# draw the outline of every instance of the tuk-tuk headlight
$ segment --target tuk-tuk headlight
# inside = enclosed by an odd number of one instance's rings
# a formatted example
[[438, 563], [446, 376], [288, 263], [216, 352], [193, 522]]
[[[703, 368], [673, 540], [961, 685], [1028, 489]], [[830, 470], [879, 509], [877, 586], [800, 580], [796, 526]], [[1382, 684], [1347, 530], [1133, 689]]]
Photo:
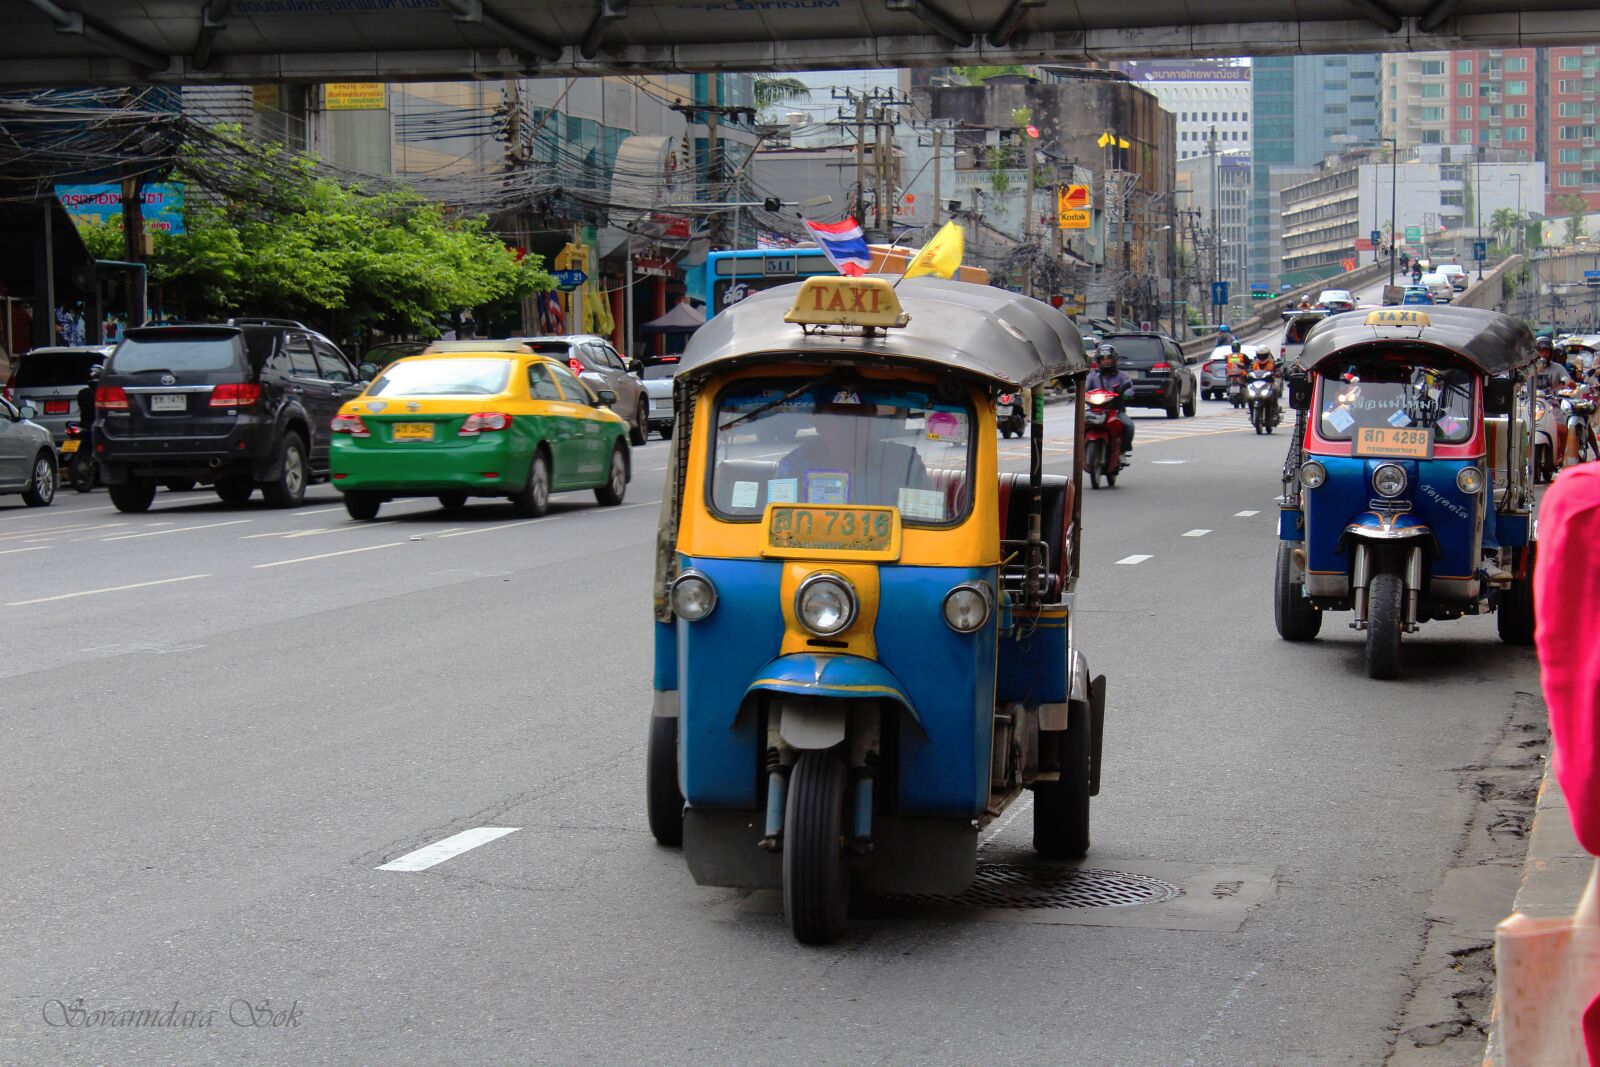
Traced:
[[1315, 489], [1324, 483], [1326, 479], [1326, 469], [1320, 462], [1313, 460], [1307, 460], [1300, 466], [1299, 475], [1301, 484], [1304, 488]]
[[1482, 490], [1484, 483], [1483, 472], [1477, 466], [1469, 466], [1461, 469], [1456, 476], [1456, 481], [1459, 489], [1466, 494], [1476, 494]]
[[698, 621], [706, 617], [714, 610], [717, 600], [715, 587], [708, 577], [699, 571], [686, 570], [675, 579], [670, 589], [670, 602], [674, 614], [690, 622]]
[[857, 608], [855, 593], [849, 582], [838, 575], [827, 573], [819, 573], [809, 577], [801, 583], [796, 593], [795, 610], [796, 617], [807, 630], [820, 637], [832, 636], [846, 630], [855, 619]]
[[1388, 498], [1396, 497], [1405, 490], [1408, 481], [1404, 469], [1395, 464], [1386, 463], [1379, 466], [1373, 473], [1373, 487], [1379, 495]]
[[961, 633], [970, 633], [979, 630], [989, 620], [992, 610], [992, 594], [987, 584], [979, 582], [961, 584], [950, 590], [944, 599], [942, 609], [945, 620], [952, 629]]

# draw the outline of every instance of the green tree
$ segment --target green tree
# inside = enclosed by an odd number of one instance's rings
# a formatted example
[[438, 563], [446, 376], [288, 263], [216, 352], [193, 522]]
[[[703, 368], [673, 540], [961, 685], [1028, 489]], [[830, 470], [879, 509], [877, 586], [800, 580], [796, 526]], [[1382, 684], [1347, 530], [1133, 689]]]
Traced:
[[1503, 207], [1495, 210], [1492, 214], [1490, 221], [1490, 230], [1497, 244], [1501, 246], [1502, 250], [1509, 244], [1511, 236], [1520, 224], [1521, 220], [1519, 214], [1511, 208]]
[[810, 88], [801, 80], [791, 77], [757, 77], [753, 84], [753, 95], [759, 121], [765, 124], [775, 124], [778, 120], [773, 110], [780, 105], [810, 100]]
[[1561, 207], [1567, 211], [1563, 243], [1567, 245], [1575, 245], [1587, 237], [1586, 228], [1586, 218], [1588, 211], [1587, 201], [1582, 196], [1570, 195], [1559, 201]]
[[953, 73], [971, 85], [982, 85], [987, 78], [1013, 74], [1029, 74], [1029, 67], [1019, 64], [1008, 64], [1006, 65], [980, 65], [954, 68]]

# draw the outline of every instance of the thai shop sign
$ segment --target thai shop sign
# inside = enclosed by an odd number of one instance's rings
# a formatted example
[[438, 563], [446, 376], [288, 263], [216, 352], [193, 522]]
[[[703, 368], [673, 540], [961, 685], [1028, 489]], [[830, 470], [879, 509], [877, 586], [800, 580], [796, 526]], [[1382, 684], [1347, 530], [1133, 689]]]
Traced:
[[[76, 218], [92, 217], [106, 223], [120, 222], [122, 215], [122, 192], [119, 184], [61, 184], [55, 186], [56, 197], [67, 212]], [[150, 183], [141, 186], [140, 195], [146, 231], [180, 235], [185, 234], [184, 215], [186, 188], [184, 183]]]
[[387, 107], [385, 82], [373, 83], [327, 83], [324, 87], [324, 109], [328, 111], [353, 110], [382, 110]]

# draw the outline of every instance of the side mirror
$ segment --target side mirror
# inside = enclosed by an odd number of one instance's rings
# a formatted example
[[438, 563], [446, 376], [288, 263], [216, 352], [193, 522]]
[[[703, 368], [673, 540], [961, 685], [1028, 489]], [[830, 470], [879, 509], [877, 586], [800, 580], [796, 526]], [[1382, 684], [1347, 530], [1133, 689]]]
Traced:
[[1513, 409], [1515, 397], [1515, 384], [1510, 378], [1491, 378], [1486, 382], [1485, 395], [1485, 414], [1496, 416], [1508, 415]]
[[637, 376], [642, 376], [645, 368], [641, 361], [634, 359], [627, 362], [627, 370], [631, 373]]
[[1308, 375], [1301, 371], [1291, 374], [1288, 380], [1289, 405], [1292, 410], [1304, 411], [1309, 409], [1312, 397], [1312, 383]]
[[33, 405], [29, 404], [24, 404], [19, 407], [20, 418], [24, 420], [31, 420], [36, 417], [37, 412]]
[[372, 362], [362, 362], [358, 367], [358, 377], [361, 382], [370, 382], [378, 376], [380, 369], [378, 365]]
[[596, 390], [599, 403], [605, 406], [611, 406], [616, 404], [617, 398], [615, 391], [605, 388], [601, 388]]

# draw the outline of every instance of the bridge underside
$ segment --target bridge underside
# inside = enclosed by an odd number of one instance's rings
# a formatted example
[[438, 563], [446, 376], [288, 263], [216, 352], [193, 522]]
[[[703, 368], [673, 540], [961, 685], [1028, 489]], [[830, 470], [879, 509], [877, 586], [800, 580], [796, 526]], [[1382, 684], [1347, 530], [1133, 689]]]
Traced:
[[5, 32], [0, 37], [0, 87], [278, 81], [408, 80], [702, 71], [751, 71], [1084, 61], [1094, 59], [1376, 52], [1600, 43], [1600, 7], [1586, 0], [1070, 0], [8, 0]]

